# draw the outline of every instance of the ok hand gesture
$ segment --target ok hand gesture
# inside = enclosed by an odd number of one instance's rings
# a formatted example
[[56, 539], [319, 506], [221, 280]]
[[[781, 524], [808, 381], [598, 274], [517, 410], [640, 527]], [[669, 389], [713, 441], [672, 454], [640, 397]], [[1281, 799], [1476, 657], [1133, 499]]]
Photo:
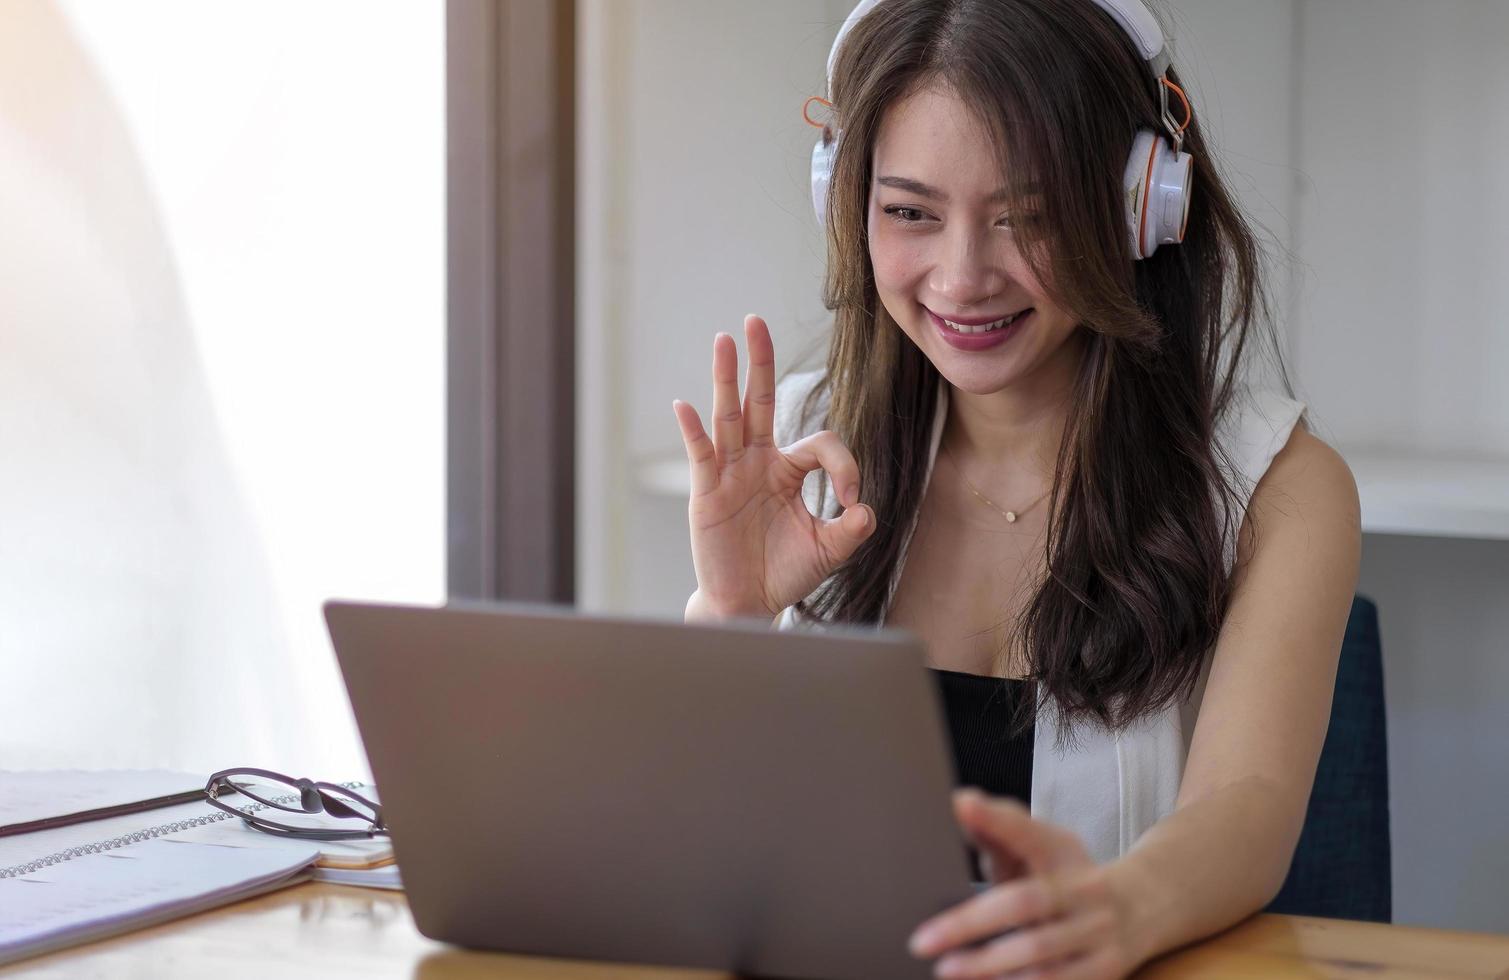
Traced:
[[[871, 508], [859, 502], [859, 470], [854, 456], [833, 432], [821, 430], [782, 449], [774, 445], [775, 369], [773, 346], [765, 321], [751, 314], [745, 318], [744, 328], [750, 359], [741, 409], [737, 377], [737, 348], [731, 335], [720, 333], [714, 339], [712, 437], [708, 436], [696, 408], [677, 399], [673, 405], [692, 470], [689, 516], [692, 553], [698, 587], [687, 607], [687, 618], [773, 617], [814, 590], [872, 533], [877, 521]], [[843, 512], [829, 521], [815, 516], [807, 509], [800, 493], [805, 476], [814, 469], [826, 470]]]

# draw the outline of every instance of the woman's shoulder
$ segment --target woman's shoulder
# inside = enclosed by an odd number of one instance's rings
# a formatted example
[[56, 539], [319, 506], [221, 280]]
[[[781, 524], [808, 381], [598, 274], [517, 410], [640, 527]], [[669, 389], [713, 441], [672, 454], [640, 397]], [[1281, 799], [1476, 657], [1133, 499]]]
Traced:
[[823, 383], [825, 372], [822, 368], [808, 371], [794, 372], [781, 379], [777, 385], [775, 400], [774, 436], [778, 446], [786, 446], [824, 427], [827, 411], [827, 391], [823, 389], [815, 402], [809, 405], [811, 394]]
[[1322, 534], [1336, 533], [1344, 541], [1360, 535], [1360, 502], [1354, 476], [1340, 452], [1312, 430], [1304, 404], [1283, 393], [1266, 389], [1247, 390], [1245, 404], [1238, 408], [1227, 430], [1234, 434], [1229, 446], [1251, 483], [1248, 516], [1261, 515], [1262, 523], [1296, 521]]
[[1306, 424], [1295, 425], [1254, 490], [1254, 506], [1260, 502], [1270, 504], [1274, 510], [1283, 510], [1286, 501], [1292, 510], [1309, 511], [1305, 516], [1339, 520], [1344, 527], [1355, 529], [1360, 527], [1360, 502], [1354, 475], [1338, 450], [1313, 432]]
[[1293, 432], [1301, 428], [1308, 406], [1280, 391], [1267, 387], [1242, 386], [1235, 389], [1216, 427], [1223, 462], [1249, 494], [1258, 484], [1274, 460], [1288, 443]]

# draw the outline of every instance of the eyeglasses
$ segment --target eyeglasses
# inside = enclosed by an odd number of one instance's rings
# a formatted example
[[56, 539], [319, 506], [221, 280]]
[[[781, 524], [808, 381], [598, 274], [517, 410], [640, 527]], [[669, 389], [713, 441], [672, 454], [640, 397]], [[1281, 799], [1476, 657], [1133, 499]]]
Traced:
[[[356, 792], [349, 786], [291, 777], [272, 771], [252, 768], [222, 770], [210, 776], [205, 788], [207, 802], [221, 810], [241, 818], [252, 828], [277, 836], [326, 841], [369, 838], [388, 835], [380, 805]], [[328, 821], [304, 823], [282, 822], [261, 814], [268, 809], [291, 814], [309, 815], [322, 814], [338, 820], [361, 820], [366, 826], [331, 826]], [[225, 797], [239, 798], [228, 802]]]

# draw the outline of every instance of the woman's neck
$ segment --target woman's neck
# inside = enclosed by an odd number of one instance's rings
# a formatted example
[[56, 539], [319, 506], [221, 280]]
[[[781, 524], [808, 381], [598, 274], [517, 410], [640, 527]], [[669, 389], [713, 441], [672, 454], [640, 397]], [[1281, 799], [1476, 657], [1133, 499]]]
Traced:
[[1083, 328], [1074, 332], [1045, 363], [1028, 376], [999, 391], [979, 396], [951, 387], [948, 418], [943, 440], [950, 454], [966, 468], [973, 480], [1020, 485], [1029, 477], [1051, 482], [1062, 436], [1072, 405], [1074, 384], [1085, 349]]

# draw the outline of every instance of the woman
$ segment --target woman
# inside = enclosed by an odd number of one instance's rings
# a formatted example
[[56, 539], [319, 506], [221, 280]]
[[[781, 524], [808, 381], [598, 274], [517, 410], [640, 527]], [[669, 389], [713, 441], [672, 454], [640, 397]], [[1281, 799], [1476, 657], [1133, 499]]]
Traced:
[[[955, 815], [984, 858], [992, 888], [920, 925], [910, 947], [942, 976], [1122, 977], [1153, 956], [1229, 926], [1266, 905], [1286, 877], [1325, 733], [1338, 653], [1357, 574], [1361, 538], [1355, 484], [1343, 460], [1303, 425], [1301, 403], [1242, 383], [1252, 337], [1268, 329], [1253, 237], [1215, 171], [1195, 113], [1186, 111], [1149, 13], [1133, 0], [866, 0], [840, 34], [830, 64], [831, 104], [839, 131], [824, 208], [830, 252], [825, 300], [836, 316], [826, 370], [775, 381], [773, 345], [759, 317], [745, 318], [750, 363], [741, 407], [733, 338], [714, 340], [712, 436], [688, 403], [674, 405], [691, 464], [690, 530], [698, 584], [687, 619], [761, 617], [898, 626], [922, 636], [945, 699], [961, 782]], [[1192, 157], [1192, 195], [1151, 240], [1135, 222], [1149, 200], [1128, 158], [1147, 149], [1146, 130]]]

